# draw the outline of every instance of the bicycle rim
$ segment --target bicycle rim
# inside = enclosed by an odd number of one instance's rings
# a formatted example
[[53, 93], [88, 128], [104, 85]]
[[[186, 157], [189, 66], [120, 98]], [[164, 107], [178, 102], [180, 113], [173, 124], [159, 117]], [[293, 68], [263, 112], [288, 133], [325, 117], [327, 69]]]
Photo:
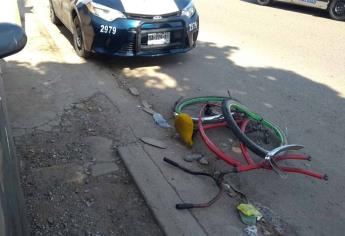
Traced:
[[239, 112], [243, 113], [252, 121], [257, 122], [261, 124], [266, 128], [270, 130], [275, 134], [279, 141], [281, 146], [287, 144], [287, 140], [285, 135], [279, 127], [273, 123], [265, 119], [261, 116], [251, 111], [247, 108], [237, 102], [230, 99], [222, 101], [222, 111], [225, 119], [229, 127], [240, 141], [244, 143], [249, 149], [259, 156], [263, 158], [267, 155], [268, 152], [269, 151], [259, 145], [252, 140], [244, 133], [240, 129], [231, 113], [232, 110], [235, 110]]
[[[218, 104], [220, 105], [224, 100], [229, 99], [229, 97], [217, 96], [203, 96], [201, 97], [196, 97], [184, 99], [183, 100], [176, 103], [174, 109], [174, 116], [176, 116], [182, 113], [182, 112], [187, 113], [183, 110], [191, 106], [198, 104], [208, 104], [206, 103], [213, 104]], [[206, 116], [202, 118], [203, 123], [207, 123], [218, 122], [222, 120], [224, 120], [224, 118], [222, 114], [216, 114], [218, 115]], [[197, 122], [198, 120], [198, 114], [196, 113], [195, 115], [191, 114], [189, 114], [192, 118], [193, 122]]]

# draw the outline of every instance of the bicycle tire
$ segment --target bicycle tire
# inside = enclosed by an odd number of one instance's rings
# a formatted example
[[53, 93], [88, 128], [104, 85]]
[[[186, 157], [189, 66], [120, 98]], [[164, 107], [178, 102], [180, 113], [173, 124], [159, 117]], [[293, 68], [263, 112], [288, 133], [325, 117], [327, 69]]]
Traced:
[[265, 158], [269, 151], [262, 147], [257, 144], [252, 140], [240, 129], [231, 113], [231, 109], [244, 113], [251, 121], [255, 121], [261, 123], [265, 127], [273, 131], [273, 132], [277, 137], [280, 141], [280, 146], [287, 144], [287, 140], [285, 135], [278, 126], [269, 121], [264, 119], [259, 115], [251, 111], [247, 108], [241, 104], [231, 99], [227, 99], [222, 102], [222, 109], [223, 115], [229, 127], [238, 139], [242, 142], [252, 151], [260, 157]]
[[[175, 105], [174, 110], [174, 116], [176, 116], [182, 113], [183, 113], [183, 109], [191, 105], [199, 103], [217, 103], [221, 104], [224, 100], [229, 99], [229, 97], [217, 96], [203, 96], [199, 97], [187, 98], [177, 102]], [[224, 120], [223, 114], [218, 114], [220, 115], [208, 116], [202, 118], [203, 123], [209, 123], [218, 122]], [[192, 117], [194, 116], [191, 116], [194, 123], [198, 122], [198, 116]]]

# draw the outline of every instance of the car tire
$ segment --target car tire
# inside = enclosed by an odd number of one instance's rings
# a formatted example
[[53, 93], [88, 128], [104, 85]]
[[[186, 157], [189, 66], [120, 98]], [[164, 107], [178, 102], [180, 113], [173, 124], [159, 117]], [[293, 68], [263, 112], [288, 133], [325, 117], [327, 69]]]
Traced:
[[56, 25], [61, 25], [61, 21], [60, 20], [56, 15], [53, 5], [51, 1], [49, 1], [50, 17], [51, 22]]
[[272, 0], [257, 0], [257, 2], [259, 5], [266, 6], [270, 5], [272, 2]]
[[74, 23], [73, 28], [73, 40], [74, 48], [78, 56], [79, 56], [86, 59], [90, 57], [91, 56], [91, 52], [87, 51], [85, 48], [84, 40], [81, 28], [81, 24], [78, 18], [79, 17], [75, 17], [73, 23]]
[[333, 19], [341, 21], [345, 21], [345, 0], [333, 0], [330, 4], [328, 9], [331, 17]]

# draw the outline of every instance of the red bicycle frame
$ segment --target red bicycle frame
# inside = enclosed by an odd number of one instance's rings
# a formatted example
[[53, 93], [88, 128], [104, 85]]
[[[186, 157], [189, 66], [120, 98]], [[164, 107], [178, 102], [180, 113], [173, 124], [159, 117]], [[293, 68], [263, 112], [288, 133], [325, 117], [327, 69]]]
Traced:
[[[229, 165], [234, 166], [237, 172], [242, 172], [254, 170], [259, 169], [263, 169], [272, 170], [271, 165], [265, 160], [256, 163], [251, 157], [247, 148], [244, 143], [240, 142], [240, 147], [244, 158], [247, 163], [242, 163], [231, 156], [225, 153], [210, 140], [206, 134], [205, 130], [216, 128], [227, 127], [227, 122], [222, 122], [214, 124], [204, 125], [202, 122], [202, 116], [205, 105], [200, 111], [199, 115], [198, 124], [198, 128], [200, 132], [202, 139], [210, 150]], [[328, 176], [325, 174], [321, 174], [311, 171], [304, 169], [283, 166], [279, 166], [282, 171], [290, 173], [295, 173], [307, 175], [321, 180], [328, 180]], [[277, 162], [285, 160], [306, 160], [311, 161], [311, 157], [307, 155], [301, 154], [285, 154], [274, 158]], [[246, 118], [238, 122], [240, 126], [242, 132], [244, 132], [250, 120]]]

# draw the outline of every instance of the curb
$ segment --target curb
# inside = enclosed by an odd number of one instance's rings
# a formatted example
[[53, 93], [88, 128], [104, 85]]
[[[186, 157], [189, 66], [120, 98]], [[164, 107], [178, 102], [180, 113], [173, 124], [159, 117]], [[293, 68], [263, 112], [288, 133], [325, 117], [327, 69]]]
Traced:
[[174, 190], [169, 184], [157, 166], [155, 166], [149, 155], [148, 155], [140, 144], [131, 144], [126, 146], [118, 148], [118, 154], [124, 162], [146, 201], [153, 213], [160, 226], [167, 236], [174, 236], [179, 235], [183, 236], [195, 235], [202, 236], [207, 234], [201, 226], [189, 211], [177, 211], [173, 203], [182, 201]]

